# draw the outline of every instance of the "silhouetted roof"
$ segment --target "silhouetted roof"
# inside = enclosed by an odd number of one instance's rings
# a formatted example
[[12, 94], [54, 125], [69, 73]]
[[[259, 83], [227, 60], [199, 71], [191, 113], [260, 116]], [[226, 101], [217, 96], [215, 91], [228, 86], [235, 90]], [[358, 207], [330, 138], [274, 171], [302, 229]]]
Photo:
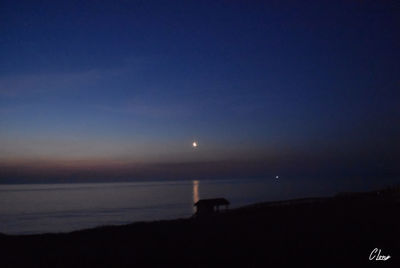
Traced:
[[225, 205], [229, 205], [230, 203], [227, 199], [223, 198], [216, 198], [214, 199], [202, 199], [195, 203], [194, 206], [203, 205], [214, 206]]

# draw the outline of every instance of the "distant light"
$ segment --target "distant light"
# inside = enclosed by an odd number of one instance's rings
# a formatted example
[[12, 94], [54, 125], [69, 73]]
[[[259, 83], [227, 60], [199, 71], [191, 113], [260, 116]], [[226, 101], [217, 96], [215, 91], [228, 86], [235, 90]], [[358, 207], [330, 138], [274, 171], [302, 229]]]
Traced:
[[198, 145], [197, 142], [193, 142], [192, 145], [195, 149]]
[[274, 177], [277, 179], [279, 179], [279, 176]]

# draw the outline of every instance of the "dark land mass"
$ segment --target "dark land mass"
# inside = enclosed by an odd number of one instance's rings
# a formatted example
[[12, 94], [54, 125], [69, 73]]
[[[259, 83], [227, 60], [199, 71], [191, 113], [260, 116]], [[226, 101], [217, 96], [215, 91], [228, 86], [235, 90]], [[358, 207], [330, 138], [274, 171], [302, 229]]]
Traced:
[[[204, 217], [164, 221], [137, 223], [121, 226], [110, 226], [62, 234], [27, 235], [23, 236], [0, 235], [0, 267], [184, 267], [305, 267], [314, 266], [355, 267], [376, 266], [400, 267], [400, 225], [398, 193], [389, 193], [371, 192], [358, 194], [344, 194], [329, 198], [317, 198], [258, 204]], [[381, 249], [381, 255], [392, 256], [386, 261], [369, 260], [370, 252], [376, 248]]]

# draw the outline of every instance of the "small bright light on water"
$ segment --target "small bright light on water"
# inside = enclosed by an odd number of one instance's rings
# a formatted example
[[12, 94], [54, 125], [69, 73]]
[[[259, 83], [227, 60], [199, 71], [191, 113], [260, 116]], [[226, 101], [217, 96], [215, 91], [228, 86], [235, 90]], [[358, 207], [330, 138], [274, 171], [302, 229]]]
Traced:
[[279, 176], [274, 177], [277, 179], [279, 179]]
[[192, 145], [193, 147], [197, 147], [198, 146], [197, 142], [193, 142]]

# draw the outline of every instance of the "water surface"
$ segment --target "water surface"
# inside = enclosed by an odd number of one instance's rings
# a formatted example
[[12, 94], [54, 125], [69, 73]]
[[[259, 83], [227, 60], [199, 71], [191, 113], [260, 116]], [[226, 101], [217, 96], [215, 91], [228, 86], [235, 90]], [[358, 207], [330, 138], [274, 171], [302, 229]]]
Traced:
[[0, 185], [0, 232], [10, 234], [26, 234], [50, 232], [63, 232], [104, 225], [115, 225], [141, 221], [190, 217], [193, 213], [193, 203], [200, 199], [207, 198], [226, 197], [231, 203], [231, 207], [237, 207], [257, 202], [306, 197], [329, 196], [341, 191], [356, 190], [362, 190], [366, 187], [361, 181], [355, 184], [350, 185], [344, 180], [327, 182], [326, 180], [288, 180], [283, 178], [279, 179], [207, 180], [179, 181], [128, 182], [124, 183], [87, 183]]

